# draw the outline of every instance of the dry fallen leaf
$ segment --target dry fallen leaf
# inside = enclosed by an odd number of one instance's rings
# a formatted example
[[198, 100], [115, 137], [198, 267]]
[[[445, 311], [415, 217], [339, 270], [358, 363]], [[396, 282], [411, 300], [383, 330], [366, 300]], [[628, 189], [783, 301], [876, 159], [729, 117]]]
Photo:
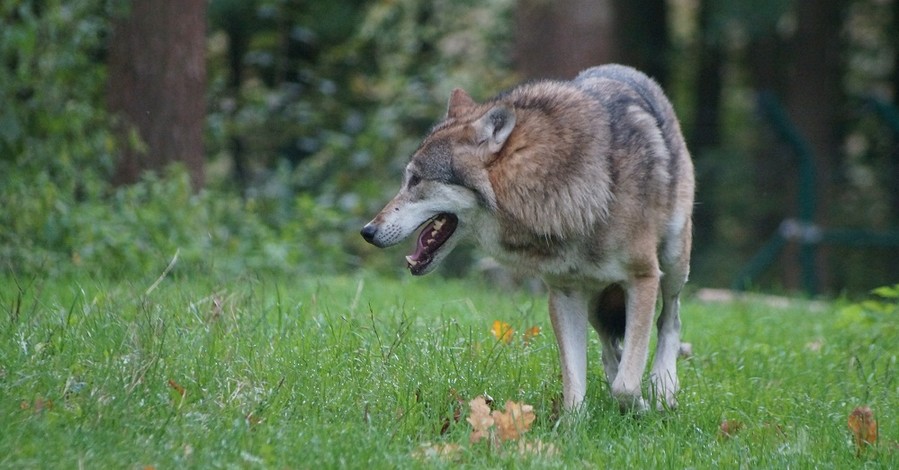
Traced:
[[518, 441], [518, 449], [519, 455], [531, 455], [554, 456], [557, 451], [556, 447], [551, 443], [546, 443], [540, 440], [528, 441], [523, 439], [523, 440]]
[[417, 458], [421, 460], [437, 458], [448, 459], [455, 457], [462, 451], [462, 447], [458, 444], [451, 443], [439, 444], [432, 444], [428, 442], [421, 445], [417, 450], [413, 452], [413, 457]]
[[489, 436], [489, 428], [494, 425], [494, 419], [491, 415], [491, 411], [483, 396], [479, 396], [469, 402], [469, 415], [466, 419], [471, 425], [473, 430], [470, 436], [470, 442], [473, 444], [478, 442], [483, 438]]
[[497, 426], [499, 437], [501, 441], [513, 440], [517, 439], [523, 433], [528, 431], [535, 418], [535, 414], [531, 405], [517, 403], [513, 401], [507, 401], [505, 407], [505, 413], [494, 409], [492, 416]]
[[523, 336], [523, 340], [526, 345], [529, 344], [532, 339], [539, 335], [541, 330], [539, 326], [533, 326], [525, 331]]
[[867, 446], [874, 445], [877, 440], [877, 424], [872, 410], [867, 406], [861, 406], [855, 408], [850, 414], [848, 418], [848, 427], [852, 433], [854, 442], [856, 446], [856, 456], [861, 455]]
[[744, 426], [742, 422], [734, 420], [730, 420], [724, 419], [720, 425], [719, 430], [720, 436], [724, 438], [730, 438], [736, 435], [740, 431], [742, 430]]
[[182, 397], [184, 397], [186, 392], [185, 388], [172, 379], [168, 379], [168, 385], [173, 389]]
[[501, 341], [507, 344], [511, 342], [514, 332], [509, 323], [503, 322], [499, 320], [495, 320], [491, 329], [491, 332], [497, 340]]

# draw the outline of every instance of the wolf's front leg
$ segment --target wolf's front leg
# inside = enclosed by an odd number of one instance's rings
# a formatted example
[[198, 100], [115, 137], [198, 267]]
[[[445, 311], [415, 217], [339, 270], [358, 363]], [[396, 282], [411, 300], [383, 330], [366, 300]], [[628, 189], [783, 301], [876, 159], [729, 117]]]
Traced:
[[586, 391], [586, 370], [587, 348], [586, 338], [587, 318], [587, 302], [583, 293], [550, 289], [549, 308], [551, 320], [559, 348], [563, 385], [563, 401], [566, 409], [571, 410], [580, 406], [584, 399]]

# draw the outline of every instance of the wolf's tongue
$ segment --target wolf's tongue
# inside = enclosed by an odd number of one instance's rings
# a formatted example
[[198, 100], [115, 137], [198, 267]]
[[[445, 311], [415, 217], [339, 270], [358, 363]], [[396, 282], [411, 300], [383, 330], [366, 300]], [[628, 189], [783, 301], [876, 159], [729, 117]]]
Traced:
[[446, 213], [442, 213], [425, 225], [418, 237], [414, 252], [406, 257], [409, 268], [415, 270], [416, 266], [420, 266], [420, 269], [427, 265], [431, 260], [433, 255], [439, 247], [443, 245], [452, 234], [457, 226], [457, 219], [455, 215]]

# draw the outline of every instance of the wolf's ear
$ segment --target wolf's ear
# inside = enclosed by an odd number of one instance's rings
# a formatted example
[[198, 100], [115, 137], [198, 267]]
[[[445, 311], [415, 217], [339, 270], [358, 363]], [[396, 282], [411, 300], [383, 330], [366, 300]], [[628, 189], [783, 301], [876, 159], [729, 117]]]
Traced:
[[446, 119], [455, 118], [462, 114], [466, 110], [477, 105], [476, 103], [464, 90], [457, 88], [452, 91], [448, 104], [447, 114]]
[[495, 106], [473, 124], [475, 128], [478, 141], [479, 144], [486, 143], [490, 152], [495, 153], [501, 149], [514, 128], [516, 121], [516, 117], [513, 109], [501, 104]]

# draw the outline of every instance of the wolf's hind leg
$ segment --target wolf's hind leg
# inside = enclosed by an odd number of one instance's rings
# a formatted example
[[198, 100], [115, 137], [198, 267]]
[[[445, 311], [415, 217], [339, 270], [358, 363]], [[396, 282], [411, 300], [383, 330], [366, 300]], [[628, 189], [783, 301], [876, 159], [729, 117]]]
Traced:
[[652, 390], [658, 410], [673, 409], [677, 407], [676, 395], [679, 388], [676, 365], [680, 344], [679, 291], [672, 294], [663, 292], [663, 303], [662, 310], [657, 322], [658, 338], [655, 357], [650, 376]]
[[679, 388], [677, 373], [677, 360], [681, 346], [680, 337], [681, 324], [679, 316], [680, 303], [679, 299], [680, 293], [687, 279], [689, 270], [690, 230], [689, 223], [684, 230], [683, 238], [679, 239], [680, 249], [671, 253], [663, 254], [662, 267], [664, 274], [661, 281], [662, 308], [657, 323], [658, 338], [655, 357], [650, 375], [652, 390], [658, 410], [673, 409], [677, 406], [676, 394]]
[[647, 269], [647, 273], [633, 277], [628, 283], [626, 299], [627, 310], [622, 355], [617, 375], [611, 385], [611, 393], [618, 402], [622, 410], [642, 412], [648, 407], [642, 396], [642, 378], [647, 364], [649, 344], [655, 310], [656, 299], [659, 289], [659, 277], [658, 266], [654, 269]]

